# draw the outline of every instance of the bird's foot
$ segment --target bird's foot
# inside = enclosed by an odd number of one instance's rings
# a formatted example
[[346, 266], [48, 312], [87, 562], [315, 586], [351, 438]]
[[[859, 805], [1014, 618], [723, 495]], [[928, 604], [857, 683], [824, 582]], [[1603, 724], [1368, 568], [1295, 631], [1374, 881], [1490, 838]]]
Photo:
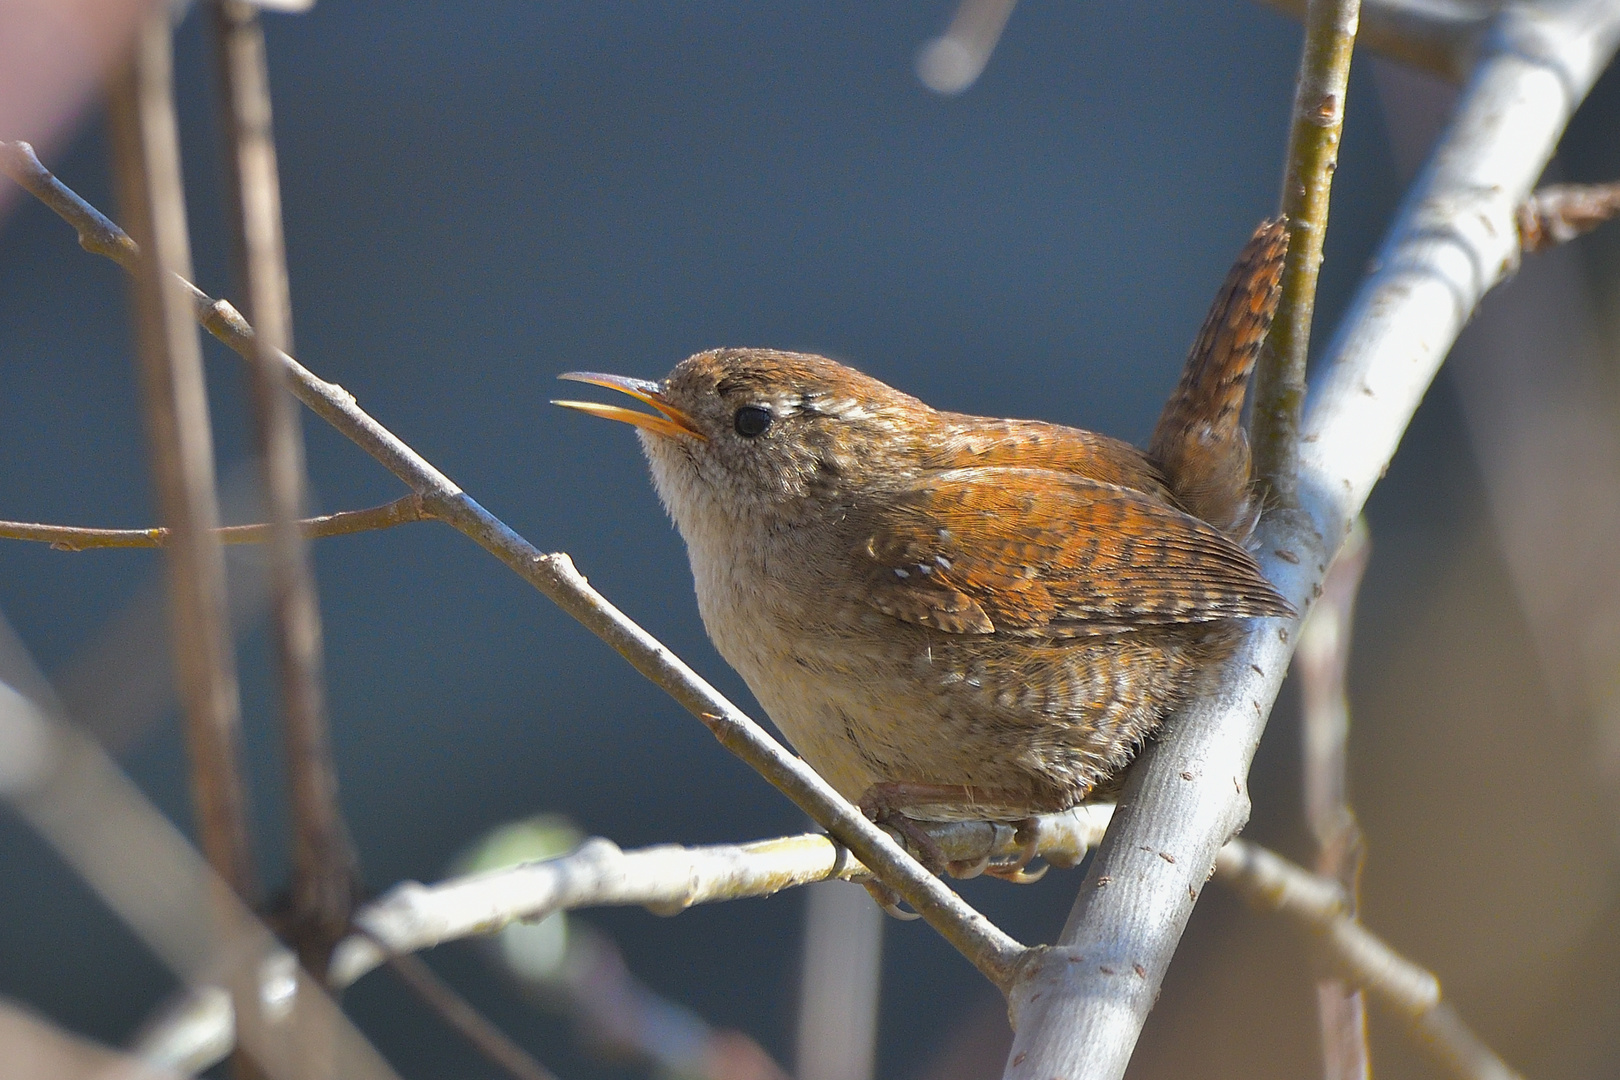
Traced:
[[1044, 866], [1032, 873], [1025, 869], [1037, 853], [1038, 829], [1036, 818], [1026, 817], [1018, 822], [1015, 836], [1020, 848], [1012, 862], [995, 861], [988, 855], [975, 860], [948, 860], [939, 844], [920, 821], [905, 814], [901, 808], [937, 813], [942, 808], [971, 815], [975, 809], [994, 815], [996, 810], [1027, 802], [1013, 793], [967, 786], [884, 781], [867, 789], [858, 806], [872, 820], [896, 833], [924, 866], [937, 875], [946, 873], [963, 880], [985, 874], [1023, 885], [1040, 879], [1048, 868]]
[[1039, 838], [1037, 819], [1030, 817], [1019, 821], [1014, 835], [1020, 849], [1012, 863], [993, 863], [984, 867], [982, 873], [1017, 884], [1031, 884], [1041, 879], [1049, 869], [1049, 865], [1043, 865], [1034, 872], [1027, 871], [1026, 867], [1036, 857]]
[[895, 782], [882, 782], [869, 787], [858, 804], [862, 812], [877, 824], [897, 834], [913, 856], [935, 875], [942, 875], [952, 866], [938, 843], [919, 821], [907, 815], [901, 808], [925, 807], [962, 801], [971, 796], [971, 790], [960, 786]]

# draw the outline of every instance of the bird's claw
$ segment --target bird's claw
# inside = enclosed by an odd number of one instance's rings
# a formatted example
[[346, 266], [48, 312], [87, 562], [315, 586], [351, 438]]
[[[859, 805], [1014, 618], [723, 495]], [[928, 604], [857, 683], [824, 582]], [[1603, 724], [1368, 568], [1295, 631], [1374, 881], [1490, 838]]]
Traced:
[[881, 909], [891, 916], [902, 921], [914, 921], [921, 918], [920, 913], [901, 908], [902, 898], [889, 887], [875, 878], [868, 878], [861, 883]]
[[1018, 824], [1014, 837], [1020, 847], [1014, 862], [987, 866], [983, 873], [1016, 884], [1032, 884], [1045, 876], [1051, 866], [1043, 865], [1032, 873], [1025, 869], [1036, 856], [1039, 839], [1037, 820], [1033, 818], [1026, 818]]

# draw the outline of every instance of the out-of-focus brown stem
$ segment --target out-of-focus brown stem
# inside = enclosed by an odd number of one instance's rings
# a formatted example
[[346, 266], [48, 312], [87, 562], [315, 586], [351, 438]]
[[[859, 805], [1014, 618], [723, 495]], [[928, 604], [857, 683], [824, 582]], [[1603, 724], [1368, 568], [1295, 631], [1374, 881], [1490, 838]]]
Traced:
[[[1367, 563], [1369, 546], [1364, 519], [1357, 519], [1324, 582], [1323, 593], [1304, 624], [1294, 662], [1301, 681], [1303, 704], [1303, 784], [1306, 820], [1318, 844], [1315, 871], [1320, 875], [1341, 884], [1351, 916], [1355, 917], [1364, 849], [1361, 834], [1349, 805], [1347, 793], [1347, 757], [1349, 714], [1346, 680], [1356, 595]], [[1316, 984], [1326, 1080], [1367, 1080], [1370, 1074], [1364, 995], [1339, 978], [1324, 976]]]
[[354, 852], [337, 803], [337, 777], [330, 746], [323, 672], [321, 623], [309, 548], [297, 524], [305, 501], [305, 455], [299, 419], [278, 355], [291, 348], [291, 312], [264, 40], [255, 7], [240, 0], [217, 0], [211, 5], [221, 100], [239, 271], [248, 299], [248, 315], [256, 327], [250, 381], [271, 526], [269, 561], [273, 630], [279, 666], [284, 718], [284, 739], [293, 839], [289, 932], [301, 961], [315, 976], [323, 978], [331, 948], [346, 932], [353, 902]]
[[[239, 766], [240, 706], [224, 587], [224, 560], [219, 540], [213, 454], [200, 342], [186, 295], [177, 279], [190, 274], [190, 256], [173, 94], [170, 31], [166, 8], [154, 9], [138, 31], [132, 62], [114, 81], [110, 112], [116, 175], [136, 248], [132, 294], [143, 399], [158, 503], [170, 534], [168, 560], [175, 655], [190, 758], [196, 825], [206, 857], [222, 882], [251, 904], [256, 893], [247, 838], [244, 788]], [[230, 978], [239, 1026], [256, 1029], [259, 1014], [252, 971], [234, 970]], [[215, 897], [218, 935], [228, 930], [229, 897]], [[249, 1064], [238, 1054], [236, 1075], [247, 1076]]]
[[217, 873], [248, 900], [255, 892], [246, 836], [243, 787], [238, 764], [239, 706], [234, 659], [227, 630], [212, 444], [199, 338], [192, 321], [189, 301], [173, 278], [191, 272], [172, 89], [167, 19], [153, 16], [139, 32], [134, 63], [116, 80], [110, 109], [116, 170], [121, 198], [140, 254], [134, 258], [133, 301], [142, 389], [158, 499], [169, 536], [168, 550], [178, 673], [192, 763], [198, 829], [206, 855]]
[[484, 1057], [504, 1070], [517, 1080], [557, 1080], [556, 1076], [496, 1026], [434, 972], [425, 961], [414, 955], [407, 954], [390, 957], [388, 966], [392, 973], [422, 1001], [477, 1049]]
[[[0, 538], [47, 543], [55, 550], [70, 552], [113, 549], [142, 549], [163, 547], [169, 542], [169, 530], [162, 527], [142, 529], [105, 529], [9, 521], [0, 521]], [[411, 494], [383, 505], [355, 511], [343, 511], [301, 520], [296, 523], [302, 536], [308, 540], [380, 530], [410, 522], [431, 520], [419, 497]], [[273, 529], [269, 523], [219, 527], [213, 532], [224, 545], [268, 543]]]

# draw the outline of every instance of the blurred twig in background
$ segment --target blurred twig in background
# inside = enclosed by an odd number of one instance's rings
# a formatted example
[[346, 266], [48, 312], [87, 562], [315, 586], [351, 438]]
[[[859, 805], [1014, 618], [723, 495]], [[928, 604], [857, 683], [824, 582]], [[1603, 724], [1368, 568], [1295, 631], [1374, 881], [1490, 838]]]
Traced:
[[258, 1024], [235, 1026], [232, 1009], [214, 1009], [211, 1024], [227, 1021], [229, 1036], [199, 1040], [202, 1046], [228, 1049], [238, 1038], [254, 1063], [275, 1080], [303, 1080], [308, 1075], [291, 1059], [303, 1018], [315, 1015], [324, 1031], [332, 1032], [332, 1066], [338, 1075], [363, 1080], [390, 1080], [396, 1075], [316, 983], [214, 873], [169, 820], [150, 803], [97, 744], [54, 714], [48, 687], [5, 622], [0, 619], [0, 792], [184, 985], [201, 990], [227, 985], [250, 994], [259, 1010]]
[[[173, 94], [170, 27], [165, 12], [157, 9], [141, 23], [132, 60], [114, 86], [111, 103], [115, 167], [126, 217], [131, 221], [135, 245], [132, 295], [152, 472], [169, 538], [170, 623], [190, 757], [194, 810], [202, 846], [216, 875], [234, 895], [214, 897], [215, 932], [223, 941], [233, 900], [252, 906], [259, 899], [246, 828], [246, 797], [240, 765], [240, 705], [226, 599], [223, 555], [219, 541], [212, 438], [199, 337], [176, 279], [191, 276], [191, 262]], [[260, 1032], [264, 1026], [253, 972], [231, 969], [228, 980], [238, 1032]], [[246, 1058], [238, 1053], [232, 1069], [238, 1080], [254, 1077]], [[242, 1046], [269, 1043], [243, 1034]]]
[[[1346, 685], [1356, 597], [1368, 561], [1369, 544], [1365, 519], [1357, 519], [1324, 582], [1322, 595], [1301, 628], [1294, 664], [1301, 684], [1302, 712], [1303, 788], [1306, 822], [1317, 842], [1316, 873], [1340, 884], [1350, 917], [1358, 917], [1359, 880], [1365, 854], [1362, 835], [1349, 804], [1347, 782], [1350, 713]], [[1371, 1074], [1364, 996], [1338, 979], [1323, 977], [1317, 982], [1318, 1008], [1326, 1080], [1368, 1080]]]
[[292, 311], [285, 254], [265, 44], [256, 9], [244, 0], [212, 0], [211, 10], [228, 183], [226, 187], [240, 283], [248, 300], [247, 311], [255, 326], [249, 381], [270, 519], [269, 568], [272, 631], [280, 674], [286, 771], [292, 829], [292, 864], [287, 932], [304, 966], [319, 979], [324, 973], [332, 947], [348, 928], [357, 860], [337, 803], [338, 784], [327, 723], [320, 615], [310, 554], [299, 522], [306, 500], [305, 455], [299, 415], [276, 354], [291, 348]]
[[796, 1080], [870, 1080], [874, 1075], [883, 949], [884, 914], [863, 891], [838, 881], [812, 882], [807, 889], [795, 1056]]
[[944, 34], [925, 43], [919, 50], [915, 63], [916, 73], [925, 86], [939, 94], [952, 95], [966, 91], [983, 72], [1014, 8], [1017, 0], [961, 0]]

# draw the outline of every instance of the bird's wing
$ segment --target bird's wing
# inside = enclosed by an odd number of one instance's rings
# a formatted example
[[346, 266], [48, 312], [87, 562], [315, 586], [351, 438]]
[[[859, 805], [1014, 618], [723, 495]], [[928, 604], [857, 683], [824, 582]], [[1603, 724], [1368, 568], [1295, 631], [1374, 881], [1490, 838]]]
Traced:
[[1289, 605], [1265, 579], [1251, 556], [1213, 527], [1145, 493], [1048, 470], [979, 467], [930, 474], [872, 511], [856, 556], [868, 565], [868, 602], [889, 616], [953, 633], [1070, 636], [1233, 617], [1293, 614]]

